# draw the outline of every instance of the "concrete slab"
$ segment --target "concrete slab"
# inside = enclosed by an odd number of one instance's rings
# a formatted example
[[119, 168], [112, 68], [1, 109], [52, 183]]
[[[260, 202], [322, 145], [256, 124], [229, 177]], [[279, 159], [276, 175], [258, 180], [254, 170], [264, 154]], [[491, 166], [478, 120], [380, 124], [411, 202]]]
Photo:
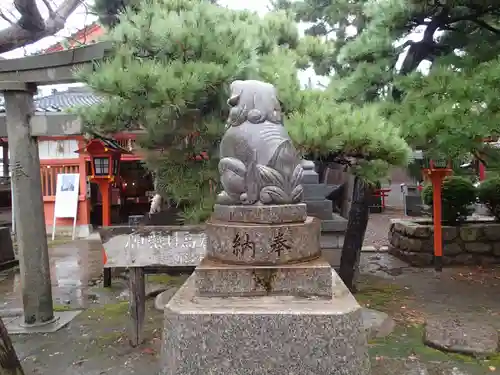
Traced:
[[23, 317], [17, 317], [7, 321], [3, 321], [9, 334], [22, 334], [45, 333], [53, 333], [64, 327], [80, 314], [83, 310], [75, 310], [73, 311], [63, 311], [54, 313], [55, 319], [52, 323], [49, 323], [44, 325], [29, 327], [24, 326], [24, 321]]

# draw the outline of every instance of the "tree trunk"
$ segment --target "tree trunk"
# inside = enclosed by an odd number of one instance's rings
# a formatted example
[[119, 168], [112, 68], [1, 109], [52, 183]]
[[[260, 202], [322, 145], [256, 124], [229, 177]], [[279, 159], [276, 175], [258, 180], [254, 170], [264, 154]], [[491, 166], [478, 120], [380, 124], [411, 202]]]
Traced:
[[359, 264], [360, 254], [364, 239], [369, 217], [369, 201], [371, 193], [370, 185], [361, 178], [356, 176], [354, 183], [351, 207], [349, 213], [348, 221], [341, 257], [339, 276], [352, 293], [356, 293], [355, 280]]
[[25, 375], [21, 365], [11, 341], [3, 322], [0, 317], [0, 375]]
[[82, 0], [63, 0], [56, 9], [48, 8], [51, 4], [47, 1], [43, 1], [48, 9], [49, 17], [44, 21], [35, 1], [14, 0], [14, 5], [20, 16], [19, 20], [0, 30], [0, 53], [4, 53], [36, 42], [48, 36], [52, 36], [63, 29], [68, 18], [81, 4]]

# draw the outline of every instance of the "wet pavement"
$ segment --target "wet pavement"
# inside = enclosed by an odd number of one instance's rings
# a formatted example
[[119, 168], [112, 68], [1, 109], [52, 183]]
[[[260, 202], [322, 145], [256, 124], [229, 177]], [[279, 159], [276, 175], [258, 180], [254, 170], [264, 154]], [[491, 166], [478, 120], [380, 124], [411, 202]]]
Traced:
[[[91, 307], [98, 303], [103, 303], [108, 299], [112, 300], [116, 297], [110, 297], [110, 291], [101, 287], [103, 266], [102, 259], [102, 244], [98, 235], [93, 235], [89, 238], [72, 241], [64, 238], [58, 239], [54, 242], [49, 241], [50, 270], [54, 305], [56, 309], [83, 309]], [[7, 311], [19, 311], [22, 307], [19, 268], [0, 272], [0, 316], [2, 315], [1, 310]], [[407, 264], [383, 252], [367, 253], [363, 255], [361, 265], [362, 272], [368, 272], [382, 277], [389, 278], [401, 273], [401, 269], [408, 267]], [[126, 289], [126, 279], [120, 278], [113, 280], [117, 288]], [[126, 296], [126, 291], [122, 290], [119, 295]]]
[[[71, 241], [67, 239], [56, 239], [53, 244], [49, 241], [50, 270], [54, 304], [56, 308], [62, 306], [73, 309], [85, 308], [89, 307], [89, 286], [95, 285], [101, 277], [102, 271], [102, 244], [98, 237]], [[22, 308], [21, 297], [21, 289], [19, 269], [15, 268], [11, 270], [0, 272], [0, 310], [16, 310]]]
[[[153, 298], [148, 298], [145, 327], [145, 343], [138, 348], [131, 348], [128, 343], [127, 284], [126, 279], [117, 273], [113, 280], [113, 288], [102, 288], [102, 246], [98, 237], [88, 240], [80, 240], [57, 244], [53, 242], [49, 251], [51, 260], [50, 266], [55, 309], [87, 309], [64, 329], [52, 334], [19, 335], [12, 338], [26, 374], [93, 375], [154, 374], [158, 372], [158, 355], [161, 346], [162, 312], [155, 309]], [[500, 269], [458, 268], [446, 269], [439, 275], [432, 270], [414, 268], [384, 252], [364, 252], [361, 257], [360, 270], [360, 284], [365, 285], [356, 296], [361, 304], [384, 311], [395, 318], [398, 324], [394, 333], [389, 338], [371, 343], [370, 350], [373, 366], [372, 375], [411, 375], [415, 374], [434, 375], [471, 375], [498, 374], [499, 360], [488, 363], [465, 362], [424, 347], [421, 338], [421, 328], [426, 316], [440, 317], [455, 314], [482, 322], [487, 321], [500, 329], [500, 299], [496, 298], [500, 279]], [[0, 310], [21, 308], [19, 276], [17, 270], [0, 273]], [[170, 289], [173, 294], [186, 276], [153, 275], [148, 277], [147, 289], [151, 290], [160, 283], [162, 289]]]

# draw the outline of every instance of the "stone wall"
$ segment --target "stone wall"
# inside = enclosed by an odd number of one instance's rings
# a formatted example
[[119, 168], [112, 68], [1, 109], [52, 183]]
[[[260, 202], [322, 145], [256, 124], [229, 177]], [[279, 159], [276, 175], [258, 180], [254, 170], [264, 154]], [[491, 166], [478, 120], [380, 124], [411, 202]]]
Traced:
[[[443, 226], [443, 264], [453, 265], [488, 264], [500, 263], [500, 224], [492, 221], [470, 221], [458, 227]], [[394, 255], [407, 261], [413, 266], [428, 266], [432, 264], [434, 249], [433, 243], [434, 239], [432, 222], [427, 219], [402, 220], [394, 219], [390, 227], [389, 234], [390, 252]]]

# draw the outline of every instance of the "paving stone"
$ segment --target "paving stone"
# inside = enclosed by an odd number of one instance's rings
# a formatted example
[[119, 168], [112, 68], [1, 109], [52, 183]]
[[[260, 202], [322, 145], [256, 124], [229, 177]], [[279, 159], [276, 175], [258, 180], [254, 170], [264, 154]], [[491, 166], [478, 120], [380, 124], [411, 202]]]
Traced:
[[488, 325], [470, 321], [464, 321], [448, 318], [450, 319], [429, 319], [426, 323], [424, 341], [426, 345], [442, 350], [446, 351], [472, 355], [479, 358], [485, 358], [494, 355], [498, 350], [499, 335], [496, 329]]
[[362, 312], [363, 322], [367, 335], [368, 339], [377, 338], [382, 338], [387, 336], [392, 333], [395, 327], [395, 323], [393, 319], [389, 317], [386, 313], [371, 309], [363, 308]]
[[372, 362], [372, 375], [430, 375], [425, 366], [419, 362], [415, 360], [405, 360], [389, 358], [381, 358]]

